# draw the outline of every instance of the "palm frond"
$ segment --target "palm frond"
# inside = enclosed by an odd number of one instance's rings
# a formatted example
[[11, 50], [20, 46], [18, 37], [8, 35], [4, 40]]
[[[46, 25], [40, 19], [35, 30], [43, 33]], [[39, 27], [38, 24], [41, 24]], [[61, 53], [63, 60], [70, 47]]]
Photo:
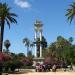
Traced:
[[17, 17], [18, 16], [14, 13], [8, 13], [9, 16], [13, 16]]
[[17, 23], [16, 19], [12, 17], [11, 18], [13, 23]]
[[68, 12], [64, 15], [67, 16], [71, 15], [71, 12]]
[[6, 21], [9, 28], [10, 30], [10, 22], [6, 17]]
[[67, 9], [66, 11], [68, 12], [72, 10], [73, 9]]
[[8, 16], [7, 17], [11, 23], [17, 23], [16, 19], [12, 17]]
[[70, 3], [70, 7], [71, 8], [67, 9], [67, 13], [64, 15], [67, 16], [67, 18], [70, 22], [71, 23], [75, 15], [75, 3], [74, 1], [71, 5]]
[[70, 19], [70, 24], [72, 21], [74, 16], [72, 15]]
[[68, 19], [69, 22], [70, 20], [70, 24], [71, 23], [73, 19], [73, 15], [69, 16], [68, 16], [67, 20]]
[[11, 13], [10, 10], [11, 8], [7, 5], [9, 4], [3, 3], [4, 4], [0, 3], [0, 17], [5, 19], [10, 29], [10, 23], [17, 23], [16, 19], [13, 17], [17, 17], [18, 16], [14, 13]]

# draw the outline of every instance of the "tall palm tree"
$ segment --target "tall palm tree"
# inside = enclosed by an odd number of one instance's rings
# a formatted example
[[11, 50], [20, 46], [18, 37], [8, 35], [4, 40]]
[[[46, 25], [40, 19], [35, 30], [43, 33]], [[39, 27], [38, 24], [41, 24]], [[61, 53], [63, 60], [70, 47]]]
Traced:
[[28, 55], [29, 50], [30, 42], [28, 38], [24, 38], [23, 41], [24, 45], [27, 46], [27, 57]]
[[6, 48], [6, 53], [8, 53], [9, 52], [9, 48], [11, 44], [9, 40], [5, 40], [4, 45]]
[[5, 3], [0, 3], [0, 22], [1, 32], [1, 36], [0, 34], [1, 38], [0, 40], [1, 42], [0, 46], [0, 50], [2, 53], [3, 40], [4, 29], [5, 23], [6, 22], [10, 29], [10, 24], [13, 23], [17, 23], [16, 19], [13, 17], [17, 17], [17, 15], [13, 13], [10, 12], [10, 10], [9, 6]]
[[67, 13], [66, 14], [67, 18], [70, 22], [71, 23], [75, 16], [75, 2], [73, 2], [70, 6], [70, 7], [71, 8], [67, 9]]

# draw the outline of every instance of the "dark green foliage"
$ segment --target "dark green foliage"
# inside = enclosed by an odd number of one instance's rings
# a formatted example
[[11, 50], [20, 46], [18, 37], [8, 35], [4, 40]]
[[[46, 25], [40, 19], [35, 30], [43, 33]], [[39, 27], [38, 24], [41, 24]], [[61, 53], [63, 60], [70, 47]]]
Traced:
[[70, 37], [69, 40], [70, 43], [74, 42], [73, 41], [73, 37]]
[[67, 63], [67, 64], [71, 64], [71, 63], [75, 65], [75, 45], [72, 44], [72, 38], [68, 38], [71, 40], [68, 40], [62, 37], [63, 36], [58, 36], [56, 41], [51, 44], [48, 48], [48, 52], [52, 53], [51, 54], [56, 56], [57, 58], [57, 59], [61, 60], [65, 60], [63, 61]]
[[19, 57], [25, 57], [25, 54], [24, 53], [20, 53], [16, 55]]
[[28, 57], [33, 58], [34, 56], [33, 54], [32, 56], [32, 51], [29, 51], [28, 53]]
[[11, 68], [11, 61], [6, 61], [2, 63], [4, 71], [7, 71], [5, 72], [9, 71], [9, 68]]
[[66, 14], [67, 18], [70, 22], [71, 23], [75, 16], [75, 3], [74, 1], [71, 5], [70, 3], [70, 7], [71, 8], [67, 9], [67, 13]]
[[17, 67], [18, 69], [21, 68], [23, 66], [23, 62], [22, 62], [18, 60], [13, 60], [11, 64], [11, 70], [14, 71]]
[[43, 49], [46, 48], [47, 48], [47, 42], [44, 36], [42, 36], [42, 41], [40, 41], [40, 38], [37, 38], [36, 44], [38, 45], [41, 44]]

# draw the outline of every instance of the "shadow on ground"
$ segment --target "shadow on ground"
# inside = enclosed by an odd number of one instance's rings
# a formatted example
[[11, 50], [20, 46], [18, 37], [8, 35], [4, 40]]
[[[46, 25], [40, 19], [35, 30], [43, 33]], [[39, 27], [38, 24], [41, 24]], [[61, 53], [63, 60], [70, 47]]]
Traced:
[[[21, 70], [13, 72], [8, 72], [8, 74], [24, 74], [29, 73], [34, 71], [31, 70], [21, 69]], [[6, 74], [7, 74], [7, 73], [6, 72]]]

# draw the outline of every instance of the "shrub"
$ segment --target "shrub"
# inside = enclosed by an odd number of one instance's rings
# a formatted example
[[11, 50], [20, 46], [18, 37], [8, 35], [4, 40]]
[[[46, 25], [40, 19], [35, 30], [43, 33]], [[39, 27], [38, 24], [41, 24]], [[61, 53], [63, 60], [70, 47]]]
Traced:
[[33, 64], [32, 58], [25, 58], [23, 61], [24, 65], [28, 66], [32, 66]]
[[21, 61], [17, 60], [12, 60], [11, 64], [10, 65], [11, 71], [15, 71], [16, 68], [18, 68], [18, 69], [23, 66], [23, 63]]

